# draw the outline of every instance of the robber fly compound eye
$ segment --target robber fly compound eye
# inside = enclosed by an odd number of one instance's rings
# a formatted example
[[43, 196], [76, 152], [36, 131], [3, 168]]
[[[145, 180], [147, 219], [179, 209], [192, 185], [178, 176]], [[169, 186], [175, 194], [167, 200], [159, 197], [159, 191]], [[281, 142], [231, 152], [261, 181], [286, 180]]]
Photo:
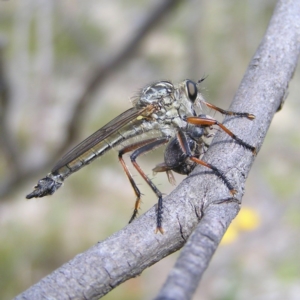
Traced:
[[194, 103], [197, 97], [198, 93], [198, 91], [196, 83], [190, 80], [186, 80], [185, 83], [185, 90], [186, 94], [191, 102]]

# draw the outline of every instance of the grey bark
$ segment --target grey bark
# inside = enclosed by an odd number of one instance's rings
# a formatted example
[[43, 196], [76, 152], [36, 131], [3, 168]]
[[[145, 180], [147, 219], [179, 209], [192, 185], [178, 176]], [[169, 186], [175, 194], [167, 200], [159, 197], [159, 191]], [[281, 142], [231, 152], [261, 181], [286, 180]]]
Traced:
[[[241, 199], [244, 193], [244, 184], [254, 159], [252, 154], [234, 142], [225, 134], [219, 131], [205, 157], [205, 161], [215, 165], [224, 172], [238, 191], [237, 196], [233, 200], [226, 187], [217, 177], [203, 167], [199, 167], [168, 196], [164, 198], [163, 226], [165, 231], [164, 235], [154, 234], [156, 224], [155, 219], [155, 206], [131, 224], [73, 259], [15, 298], [18, 299], [97, 299], [127, 279], [137, 276], [146, 268], [179, 249], [186, 243], [182, 253], [157, 299], [190, 299], [197, 286], [200, 279], [230, 222], [238, 213]], [[225, 118], [226, 125], [247, 142], [260, 149], [272, 118], [287, 94], [288, 85], [296, 66], [300, 49], [300, 0], [288, 1], [278, 1], [278, 3], [267, 31], [249, 66], [230, 108], [235, 111], [245, 111], [257, 115], [254, 121], [238, 118]]]

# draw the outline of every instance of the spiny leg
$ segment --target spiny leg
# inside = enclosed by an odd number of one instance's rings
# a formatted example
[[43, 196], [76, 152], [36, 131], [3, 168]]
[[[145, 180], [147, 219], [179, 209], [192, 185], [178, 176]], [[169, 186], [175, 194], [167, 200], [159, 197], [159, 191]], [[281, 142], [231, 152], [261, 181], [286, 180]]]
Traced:
[[225, 115], [228, 115], [241, 117], [245, 117], [251, 120], [255, 119], [255, 115], [249, 113], [239, 112], [228, 111], [218, 107], [214, 105], [203, 100], [201, 102], [203, 103], [210, 108], [211, 108]]
[[[129, 222], [130, 223], [133, 221], [137, 214], [140, 206], [140, 202], [141, 194], [125, 162], [122, 157], [124, 154], [135, 150], [135, 151], [132, 155], [137, 152], [138, 154], [137, 156], [143, 153], [145, 153], [158, 147], [168, 142], [169, 138], [154, 138], [150, 139], [135, 143], [127, 146], [120, 150], [119, 153], [118, 157], [121, 164], [130, 182], [136, 196], [136, 199], [134, 211], [131, 218]], [[147, 150], [143, 151], [141, 151], [145, 148], [147, 148]], [[149, 182], [146, 179], [147, 183]]]
[[130, 157], [132, 163], [136, 169], [142, 177], [147, 183], [158, 198], [157, 219], [157, 223], [156, 234], [158, 231], [163, 234], [162, 221], [162, 211], [163, 207], [162, 202], [162, 194], [154, 184], [137, 163], [136, 161], [137, 157], [150, 151], [160, 146], [161, 146], [169, 141], [169, 140], [168, 136], [164, 138], [159, 138], [154, 141], [149, 143], [149, 144], [143, 146], [133, 152]]
[[193, 155], [189, 146], [186, 136], [182, 130], [179, 130], [177, 134], [177, 138], [183, 152], [189, 159], [196, 163], [200, 165], [202, 165], [212, 170], [214, 174], [220, 178], [224, 183], [232, 195], [235, 195], [237, 192], [233, 187], [226, 177], [219, 169], [212, 165], [208, 163], [207, 163]]
[[119, 151], [119, 160], [128, 178], [136, 196], [136, 199], [134, 211], [129, 223], [131, 223], [136, 216], [137, 215], [140, 204], [141, 193], [134, 180], [122, 156], [126, 153], [131, 152], [157, 140], [157, 138], [153, 138], [151, 139], [145, 140], [143, 141], [128, 145]]
[[255, 156], [256, 154], [256, 148], [243, 141], [243, 140], [239, 138], [231, 131], [225, 126], [223, 124], [212, 118], [208, 117], [200, 116], [202, 117], [187, 117], [187, 122], [198, 126], [211, 126], [215, 125], [219, 126], [222, 130], [241, 145], [252, 152]]

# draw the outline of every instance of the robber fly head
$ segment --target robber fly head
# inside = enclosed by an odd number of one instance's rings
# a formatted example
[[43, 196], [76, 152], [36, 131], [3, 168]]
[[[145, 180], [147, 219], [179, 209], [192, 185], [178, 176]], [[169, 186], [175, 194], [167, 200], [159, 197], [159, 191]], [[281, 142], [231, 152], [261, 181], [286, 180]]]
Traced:
[[180, 98], [179, 103], [184, 107], [183, 109], [187, 114], [187, 116], [190, 115], [196, 116], [199, 112], [199, 108], [201, 111], [201, 105], [200, 107], [202, 97], [201, 92], [200, 94], [198, 84], [191, 80], [187, 79], [186, 78], [179, 86], [175, 94], [177, 95], [176, 98]]

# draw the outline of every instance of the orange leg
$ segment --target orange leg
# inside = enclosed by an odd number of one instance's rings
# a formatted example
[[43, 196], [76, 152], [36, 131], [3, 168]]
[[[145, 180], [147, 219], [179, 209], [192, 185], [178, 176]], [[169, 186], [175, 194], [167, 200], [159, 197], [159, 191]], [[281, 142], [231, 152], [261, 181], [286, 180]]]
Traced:
[[200, 101], [203, 103], [210, 108], [211, 108], [225, 115], [228, 115], [241, 117], [245, 117], [251, 120], [255, 119], [255, 116], [252, 114], [240, 112], [227, 111], [212, 104], [205, 101]]
[[[166, 138], [161, 138], [151, 142], [134, 151], [130, 157], [132, 163], [136, 169], [142, 177], [148, 184], [158, 198], [157, 215], [157, 223], [156, 234], [158, 231], [163, 234], [164, 232], [162, 226], [162, 220], [163, 204], [162, 195], [161, 193], [150, 179], [144, 172], [137, 163], [136, 160], [137, 157], [150, 151], [168, 142], [170, 138], [164, 137]], [[136, 213], [134, 211], [133, 218], [134, 218]]]
[[256, 148], [250, 145], [239, 138], [231, 131], [225, 126], [221, 123], [216, 120], [211, 118], [201, 117], [187, 117], [187, 122], [198, 126], [211, 126], [216, 125], [220, 127], [221, 129], [235, 140], [241, 145], [247, 149], [249, 149], [255, 156], [256, 154]]
[[143, 141], [139, 142], [129, 145], [125, 147], [119, 151], [119, 159], [128, 178], [132, 186], [136, 196], [136, 199], [134, 211], [129, 223], [133, 221], [137, 214], [140, 206], [140, 202], [141, 194], [138, 188], [129, 171], [127, 166], [122, 158], [123, 154], [134, 151], [130, 157], [132, 163], [137, 170], [158, 197], [159, 199], [158, 203], [157, 224], [157, 231], [163, 232], [161, 225], [162, 205], [162, 195], [153, 183], [142, 170], [136, 162], [135, 160], [138, 156], [154, 149], [168, 142], [170, 138], [153, 138]]

